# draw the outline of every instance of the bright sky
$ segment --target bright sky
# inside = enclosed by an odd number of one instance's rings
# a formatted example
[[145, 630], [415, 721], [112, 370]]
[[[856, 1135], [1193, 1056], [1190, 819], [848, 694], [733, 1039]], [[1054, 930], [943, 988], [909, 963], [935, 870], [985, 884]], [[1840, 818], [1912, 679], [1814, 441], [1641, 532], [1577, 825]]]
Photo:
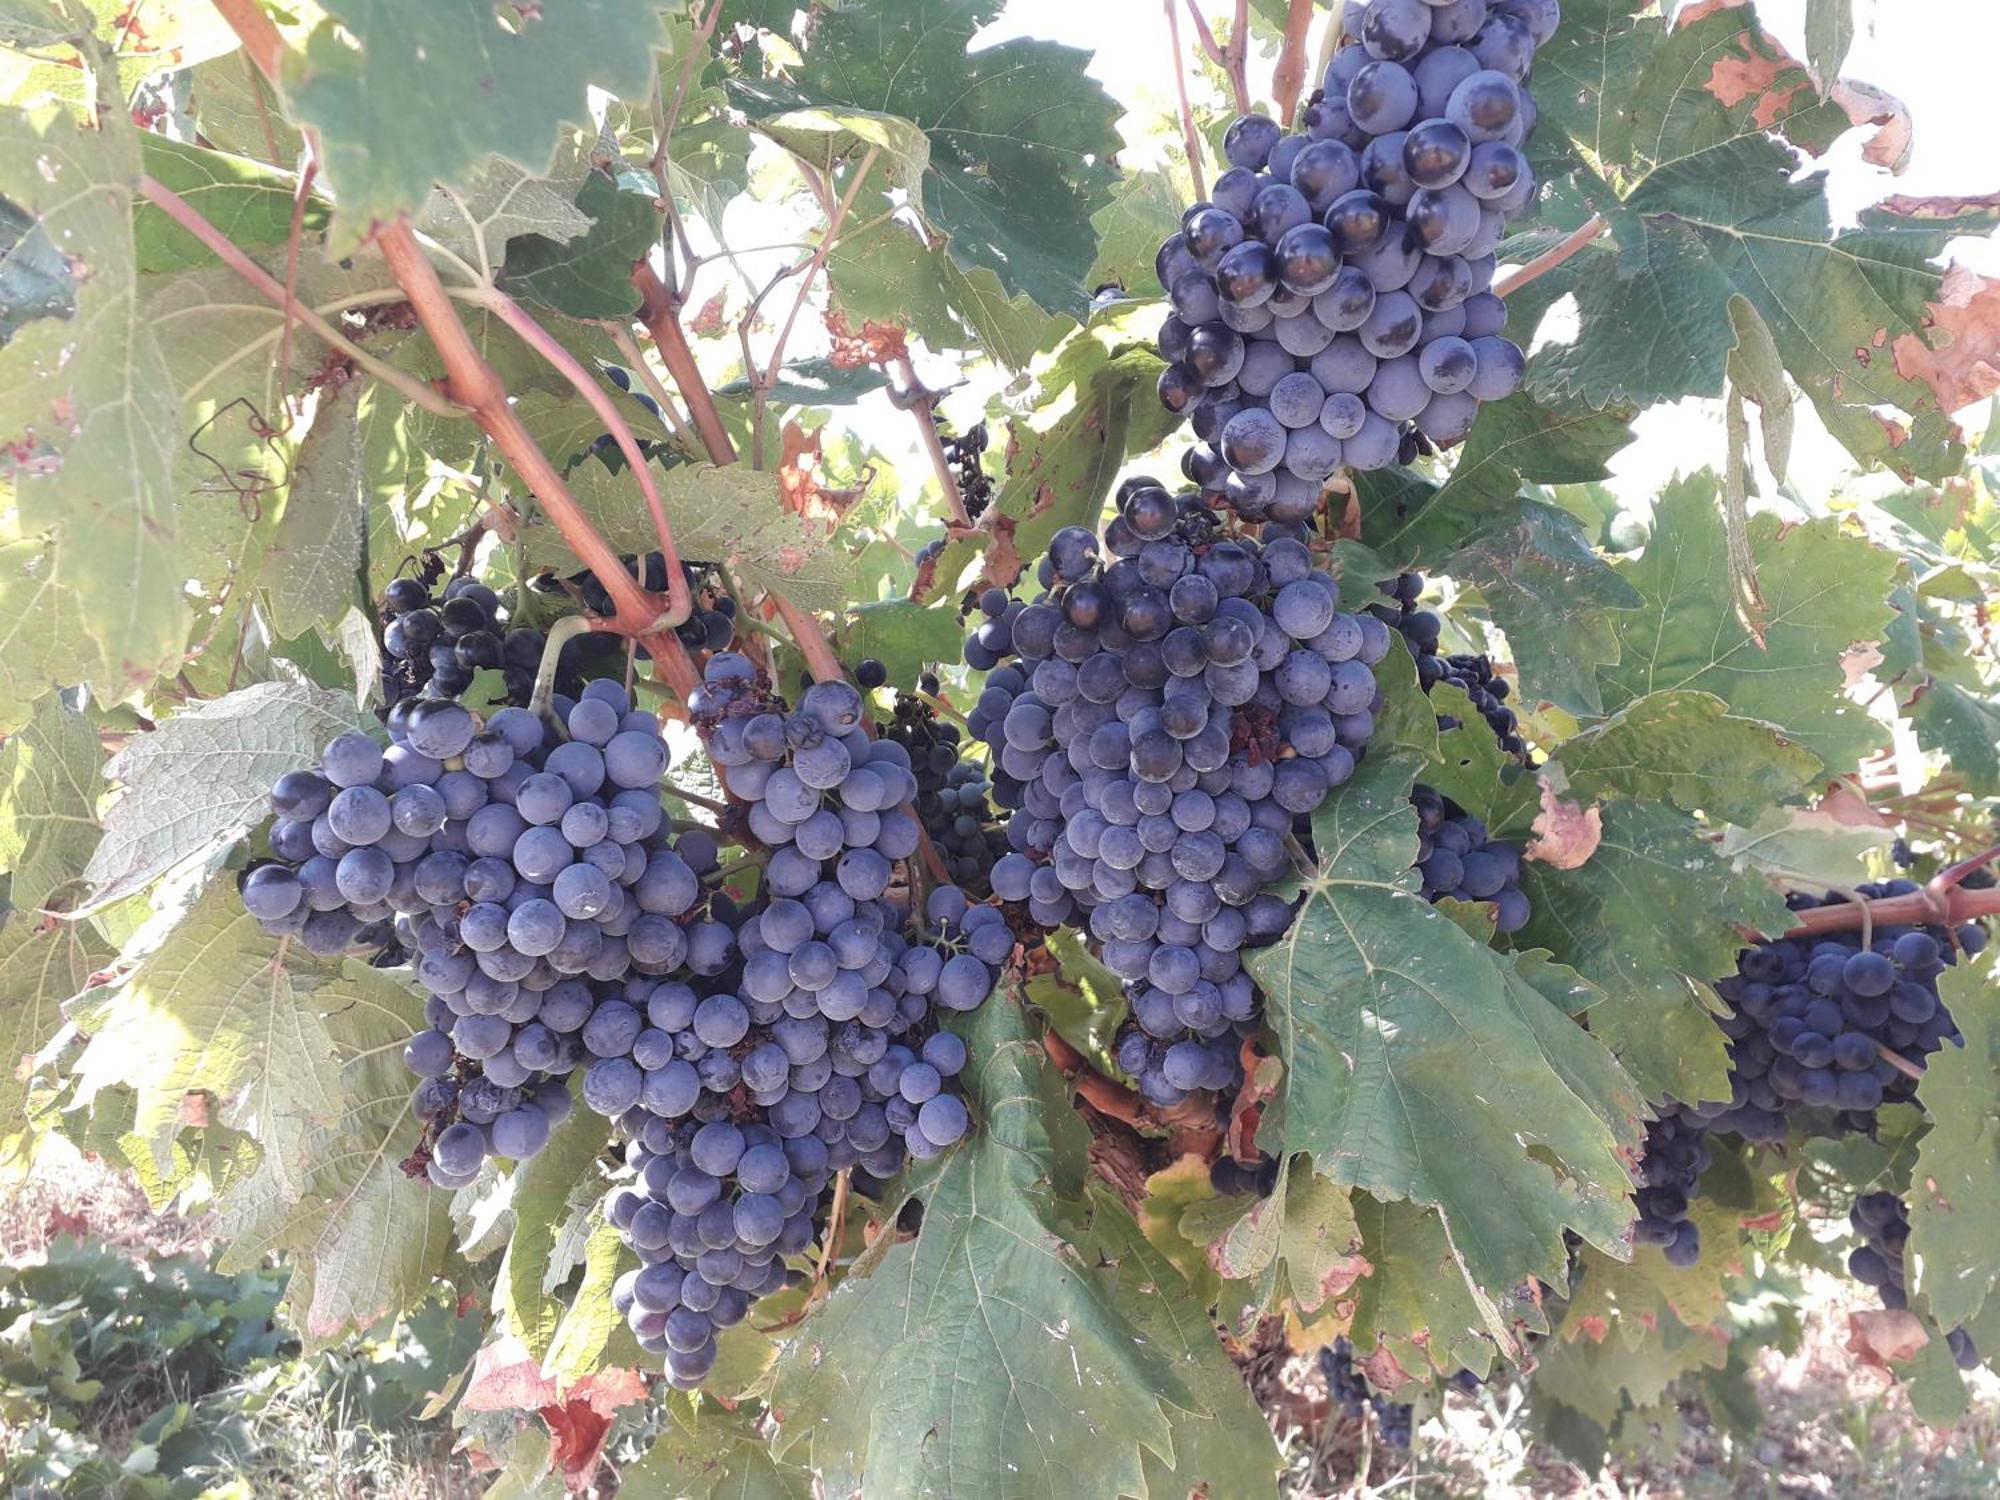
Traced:
[[[2000, 154], [1993, 150], [1994, 61], [2000, 58], [2000, 7], [1989, 0], [1854, 0], [1857, 36], [1842, 73], [1892, 94], [1910, 106], [1915, 122], [1915, 152], [1899, 178], [1861, 160], [1862, 135], [1851, 133], [1824, 159], [1834, 211], [1844, 218], [1889, 194], [1976, 196], [2000, 191]], [[1127, 109], [1143, 116], [1172, 115], [1174, 104], [1171, 51], [1161, 0], [1009, 0], [1003, 18], [980, 37], [983, 42], [1027, 34], [1059, 40], [1094, 52], [1090, 70]], [[1615, 463], [1614, 487], [1633, 500], [1654, 493], [1679, 465], [1722, 461], [1719, 405], [1691, 402], [1643, 416], [1637, 442]], [[1803, 405], [1791, 479], [1804, 495], [1823, 495], [1851, 465]], [[1768, 29], [1802, 58], [1806, 0], [1762, 0], [1757, 9]], [[1953, 256], [1989, 275], [2000, 275], [2000, 240], [1956, 243]], [[1205, 13], [1220, 17], [1231, 9], [1219, 0], [1200, 0]], [[1183, 11], [1182, 42], [1194, 45]], [[1190, 88], [1199, 90], [1199, 77], [1189, 68]]]

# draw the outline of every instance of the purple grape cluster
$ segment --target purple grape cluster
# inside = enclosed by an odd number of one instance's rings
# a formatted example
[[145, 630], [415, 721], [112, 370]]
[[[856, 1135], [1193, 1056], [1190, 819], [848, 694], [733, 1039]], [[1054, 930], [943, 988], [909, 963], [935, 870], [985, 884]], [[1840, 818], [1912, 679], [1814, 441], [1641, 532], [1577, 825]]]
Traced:
[[1401, 1450], [1408, 1450], [1413, 1436], [1413, 1408], [1411, 1403], [1387, 1401], [1376, 1393], [1354, 1361], [1351, 1342], [1344, 1335], [1320, 1350], [1319, 1363], [1322, 1376], [1327, 1382], [1329, 1399], [1351, 1420], [1362, 1420], [1371, 1413], [1385, 1444]]
[[[471, 1183], [487, 1155], [519, 1160], [535, 1155], [570, 1108], [567, 1074], [617, 1045], [599, 1014], [631, 974], [670, 970], [685, 944], [678, 918], [700, 895], [699, 876], [668, 839], [657, 787], [668, 758], [655, 716], [635, 710], [620, 685], [599, 679], [577, 700], [555, 699], [558, 728], [523, 708], [502, 708], [485, 721], [449, 699], [418, 699], [390, 723], [394, 741], [385, 749], [365, 733], [342, 734], [327, 746], [317, 767], [280, 776], [272, 791], [271, 859], [251, 865], [240, 881], [241, 900], [268, 933], [296, 937], [317, 954], [383, 947], [394, 934], [415, 954], [429, 1022], [405, 1047], [405, 1062], [420, 1080], [412, 1106], [427, 1123], [427, 1175], [440, 1187]], [[712, 843], [696, 858], [713, 865]]]
[[[1958, 951], [1981, 952], [1987, 934], [1974, 923], [1955, 930], [1884, 923], [1874, 927], [1866, 946], [1858, 929], [1781, 939], [1743, 950], [1736, 972], [1715, 986], [1734, 1011], [1719, 1022], [1731, 1040], [1731, 1099], [1691, 1107], [1710, 1128], [1766, 1143], [1784, 1139], [1790, 1117], [1802, 1110], [1824, 1110], [1831, 1130], [1868, 1129], [1881, 1105], [1913, 1099], [1917, 1081], [1890, 1059], [1914, 1066], [1961, 1035], [1938, 994], [1937, 980]], [[1913, 894], [1916, 884], [1898, 879], [1858, 887], [1860, 896], [1876, 898]], [[1787, 899], [1793, 911], [1844, 903], [1844, 896], [1797, 893]]]
[[958, 727], [941, 719], [922, 698], [899, 696], [893, 717], [883, 733], [908, 752], [919, 789], [914, 807], [953, 882], [975, 895], [989, 892], [992, 865], [1008, 851], [1004, 831], [996, 822], [991, 801], [994, 785], [982, 766], [962, 757], [963, 738]]
[[[1885, 1309], [1902, 1311], [1908, 1307], [1904, 1251], [1911, 1231], [1907, 1206], [1895, 1193], [1880, 1191], [1861, 1195], [1850, 1209], [1850, 1224], [1865, 1242], [1849, 1253], [1848, 1272], [1860, 1283], [1876, 1290]], [[1959, 1369], [1969, 1371], [1981, 1365], [1980, 1355], [1970, 1333], [1961, 1326], [1947, 1333], [1947, 1345]]]
[[1529, 899], [1518, 887], [1523, 856], [1519, 845], [1489, 838], [1484, 823], [1437, 790], [1418, 783], [1409, 799], [1420, 815], [1420, 840], [1418, 865], [1424, 899], [1435, 902], [1446, 898], [1487, 904], [1491, 908], [1498, 933], [1513, 933], [1525, 925], [1531, 914]]
[[[1938, 993], [1938, 978], [1960, 952], [1977, 955], [1987, 942], [1984, 928], [1972, 923], [1955, 928], [1881, 923], [1869, 932], [1846, 930], [1760, 942], [1740, 952], [1737, 970], [1714, 986], [1733, 1011], [1717, 1022], [1729, 1038], [1730, 1098], [1689, 1104], [1667, 1100], [1649, 1131], [1640, 1169], [1635, 1242], [1660, 1246], [1676, 1266], [1696, 1264], [1701, 1248], [1686, 1208], [1709, 1161], [1708, 1134], [1732, 1134], [1757, 1144], [1782, 1144], [1795, 1126], [1822, 1137], [1870, 1131], [1883, 1104], [1914, 1100], [1918, 1083], [1907, 1069], [1962, 1036]], [[1917, 884], [1897, 879], [1860, 886], [1856, 893], [1871, 900], [1914, 894]], [[1843, 903], [1845, 896], [1793, 893], [1787, 903], [1796, 911]], [[1869, 1285], [1901, 1288], [1863, 1273], [1877, 1263], [1862, 1256], [1855, 1273]], [[1891, 1223], [1870, 1208], [1866, 1231]], [[1900, 1279], [1900, 1239], [1893, 1247]]]
[[741, 1319], [752, 1300], [786, 1284], [785, 1258], [812, 1244], [831, 1174], [853, 1167], [862, 1190], [958, 1143], [972, 1124], [956, 1081], [968, 1061], [963, 1040], [938, 1025], [943, 1014], [975, 1011], [989, 996], [1014, 942], [997, 908], [970, 904], [955, 886], [937, 886], [917, 910], [894, 868], [916, 852], [916, 824], [901, 807], [915, 792], [904, 748], [868, 736], [863, 699], [845, 682], [814, 685], [790, 711], [764, 688], [747, 658], [727, 652], [710, 659], [693, 706], [730, 793], [747, 804], [746, 828], [770, 852], [758, 900], [742, 906], [718, 891], [690, 911], [675, 965], [660, 978], [629, 981], [624, 1001], [610, 1004], [620, 1045], [606, 1050], [583, 1077], [585, 1103], [618, 1121], [637, 1181], [611, 1195], [608, 1214], [644, 1264], [618, 1280], [613, 1301], [645, 1349], [663, 1355], [673, 1384], [697, 1387], [714, 1366], [716, 1333]]
[[[1420, 684], [1427, 693], [1439, 682], [1449, 683], [1464, 692], [1481, 715], [1505, 753], [1527, 765], [1531, 761], [1529, 747], [1519, 731], [1519, 718], [1507, 704], [1512, 685], [1496, 671], [1490, 657], [1484, 654], [1441, 655], [1438, 651], [1443, 622], [1437, 614], [1417, 607], [1426, 581], [1420, 573], [1405, 573], [1379, 586], [1389, 599], [1371, 604], [1369, 610], [1402, 635], [1417, 663]], [[1441, 714], [1438, 719], [1440, 729], [1457, 728], [1457, 719]]]
[[1698, 1263], [1701, 1251], [1698, 1227], [1689, 1220], [1690, 1204], [1713, 1157], [1706, 1128], [1674, 1111], [1649, 1124], [1642, 1155], [1639, 1189], [1635, 1196], [1637, 1218], [1633, 1233], [1634, 1244], [1659, 1246], [1670, 1264], [1684, 1269]]
[[1134, 1020], [1118, 1041], [1117, 1059], [1153, 1104], [1170, 1107], [1196, 1091], [1230, 1089], [1240, 1078], [1240, 1040], [1257, 1029], [1258, 995], [1241, 953], [1282, 935], [1292, 908], [1266, 889], [1294, 868], [1288, 844], [1333, 787], [1347, 781], [1371, 737], [1380, 700], [1373, 669], [1394, 642], [1381, 620], [1341, 612], [1338, 584], [1316, 564], [1296, 531], [1270, 524], [1261, 539], [1225, 535], [1197, 495], [1173, 496], [1151, 479], [1125, 482], [1104, 540], [1073, 526], [1055, 534], [1042, 570], [1044, 592], [1027, 604], [998, 594], [980, 601], [985, 617], [966, 647], [966, 662], [989, 675], [969, 721], [993, 751], [995, 800], [1009, 810], [1009, 853], [993, 866], [993, 889], [1044, 927], [1079, 920], [1107, 967], [1125, 982]]
[[1202, 445], [1188, 458], [1188, 476], [1253, 519], [1304, 520], [1336, 469], [1377, 470], [1399, 462], [1410, 433], [1448, 445], [1468, 435], [1481, 403], [1512, 395], [1526, 373], [1523, 351], [1503, 337], [1506, 306], [1490, 289], [1506, 224], [1536, 200], [1537, 179], [1522, 149], [1537, 123], [1528, 83], [1536, 48], [1550, 40], [1559, 19], [1558, 0], [1372, 0], [1348, 9], [1344, 41], [1294, 135], [1260, 114], [1239, 117], [1224, 136], [1227, 169], [1160, 249], [1155, 267], [1174, 307], [1158, 338], [1167, 367], [1158, 384], [1164, 406], [1189, 415]]

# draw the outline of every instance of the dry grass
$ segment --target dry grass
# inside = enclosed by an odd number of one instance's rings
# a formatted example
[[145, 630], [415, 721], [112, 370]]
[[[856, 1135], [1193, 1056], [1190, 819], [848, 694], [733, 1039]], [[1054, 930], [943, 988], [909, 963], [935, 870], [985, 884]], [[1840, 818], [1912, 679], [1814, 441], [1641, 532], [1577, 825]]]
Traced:
[[0, 1258], [15, 1263], [40, 1259], [51, 1240], [63, 1234], [124, 1250], [137, 1259], [207, 1255], [211, 1243], [205, 1219], [188, 1220], [170, 1213], [155, 1213], [130, 1174], [75, 1152], [57, 1137], [50, 1138], [32, 1172], [20, 1179], [0, 1178]]

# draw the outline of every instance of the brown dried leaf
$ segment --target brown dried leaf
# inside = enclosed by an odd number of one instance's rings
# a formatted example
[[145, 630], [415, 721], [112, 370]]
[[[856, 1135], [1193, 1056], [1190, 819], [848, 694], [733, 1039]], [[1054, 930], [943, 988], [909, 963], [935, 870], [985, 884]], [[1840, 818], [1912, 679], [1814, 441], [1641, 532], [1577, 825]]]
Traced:
[[857, 368], [867, 365], [880, 365], [909, 359], [906, 331], [898, 325], [867, 320], [858, 334], [852, 330], [844, 314], [829, 310], [823, 321], [833, 343], [828, 359], [837, 368]]
[[844, 489], [826, 487], [820, 482], [824, 464], [820, 428], [808, 432], [797, 422], [788, 422], [782, 430], [782, 450], [777, 471], [781, 501], [787, 509], [809, 523], [821, 523], [828, 534], [835, 529], [858, 498], [865, 492], [868, 474], [860, 485]]
[[1897, 338], [1893, 347], [1897, 372], [1905, 378], [1920, 380], [1936, 394], [1941, 412], [1951, 413], [2000, 392], [2000, 283], [1956, 265], [1946, 271], [1941, 287], [1942, 301], [1931, 303], [1927, 326], [1934, 332], [1928, 340], [1909, 333]]
[[1913, 120], [1909, 107], [1900, 99], [1870, 84], [1857, 80], [1843, 78], [1836, 81], [1831, 94], [1832, 101], [1841, 107], [1856, 127], [1875, 126], [1876, 130], [1862, 149], [1863, 159], [1899, 175], [1908, 165], [1914, 146]]
[[1602, 836], [1602, 819], [1598, 808], [1561, 800], [1546, 779], [1541, 785], [1542, 810], [1531, 825], [1536, 836], [1527, 846], [1525, 858], [1548, 864], [1555, 869], [1575, 869], [1586, 863], [1596, 851]]
[[1846, 1347], [1860, 1357], [1862, 1364], [1888, 1371], [1891, 1364], [1905, 1363], [1928, 1344], [1929, 1336], [1916, 1316], [1907, 1310], [1858, 1310], [1849, 1314], [1850, 1336]]

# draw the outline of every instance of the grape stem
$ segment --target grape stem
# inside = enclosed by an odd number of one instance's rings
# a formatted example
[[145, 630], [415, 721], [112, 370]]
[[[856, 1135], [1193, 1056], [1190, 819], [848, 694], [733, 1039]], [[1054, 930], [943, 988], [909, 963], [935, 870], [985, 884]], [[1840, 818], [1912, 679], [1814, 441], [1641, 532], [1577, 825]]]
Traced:
[[430, 260], [420, 246], [406, 218], [377, 227], [374, 240], [445, 365], [447, 389], [472, 410], [496, 446], [541, 505], [569, 547], [595, 575], [615, 605], [611, 626], [620, 634], [637, 638], [684, 701], [698, 683], [694, 667], [661, 612], [661, 599], [645, 591], [575, 500], [562, 476], [529, 433], [509, 399], [503, 382], [475, 345]]
[[[1939, 925], [1953, 927], [1978, 918], [2000, 914], [2000, 888], [1965, 890], [1961, 883], [1967, 874], [2000, 857], [1999, 849], [1942, 873], [1916, 893], [1849, 902], [1797, 912], [1797, 924], [1780, 935], [1786, 937], [1804, 936], [1879, 924]], [[1752, 940], [1762, 940], [1761, 935], [1751, 934]]]
[[1599, 237], [1607, 227], [1607, 221], [1601, 215], [1594, 216], [1551, 249], [1497, 281], [1492, 288], [1494, 294], [1504, 299], [1528, 284], [1558, 267], [1578, 254]]
[[711, 464], [727, 467], [739, 458], [677, 318], [682, 300], [667, 288], [650, 264], [642, 260], [633, 268], [632, 279], [641, 296], [640, 321], [645, 326], [687, 408]]
[[812, 1291], [807, 1300], [811, 1302], [824, 1295], [828, 1277], [836, 1254], [839, 1240], [844, 1230], [844, 1219], [850, 1188], [851, 1169], [843, 1168], [837, 1174], [832, 1202], [829, 1209], [826, 1232], [820, 1255], [816, 1264]]
[[284, 286], [235, 245], [220, 230], [177, 193], [150, 176], [141, 175], [138, 191], [268, 300], [283, 311], [288, 321], [302, 322], [320, 338], [344, 354], [375, 379], [392, 388], [417, 407], [440, 416], [461, 418], [470, 414], [428, 384], [374, 357], [311, 308], [299, 302]]
[[584, 616], [572, 615], [554, 621], [548, 629], [529, 703], [528, 709], [546, 722], [553, 722], [550, 710], [562, 651], [569, 642], [590, 631], [590, 622]]
[[1186, 85], [1179, 29], [1178, 9], [1175, 0], [1163, 0], [1168, 25], [1173, 64], [1173, 72], [1184, 144], [1195, 200], [1200, 201], [1206, 198], [1201, 149]]
[[903, 386], [897, 397], [897, 404], [906, 406], [916, 416], [922, 443], [940, 484], [952, 521], [959, 526], [969, 528], [972, 522], [937, 428], [935, 413], [936, 395], [918, 381], [912, 361], [905, 355], [890, 362], [890, 367]]
[[1211, 28], [1199, 10], [1197, 0], [1186, 0], [1187, 9], [1193, 21], [1204, 53], [1226, 76], [1230, 83], [1236, 112], [1240, 115], [1251, 113], [1251, 100], [1247, 83], [1248, 23], [1248, 0], [1236, 0], [1231, 38], [1226, 47], [1218, 44]]
[[660, 786], [663, 791], [692, 806], [697, 806], [721, 815], [730, 813], [730, 805], [693, 792], [668, 779], [662, 778]]
[[692, 614], [692, 600], [655, 475], [619, 407], [566, 348], [510, 296], [489, 285], [481, 285], [471, 300], [493, 312], [562, 375], [604, 424], [637, 481], [650, 512], [667, 579], [667, 625], [680, 625]]
[[1315, 0], [1290, 0], [1281, 51], [1273, 74], [1272, 93], [1277, 120], [1288, 126], [1295, 125], [1295, 112], [1305, 78], [1307, 37], [1315, 11]]

